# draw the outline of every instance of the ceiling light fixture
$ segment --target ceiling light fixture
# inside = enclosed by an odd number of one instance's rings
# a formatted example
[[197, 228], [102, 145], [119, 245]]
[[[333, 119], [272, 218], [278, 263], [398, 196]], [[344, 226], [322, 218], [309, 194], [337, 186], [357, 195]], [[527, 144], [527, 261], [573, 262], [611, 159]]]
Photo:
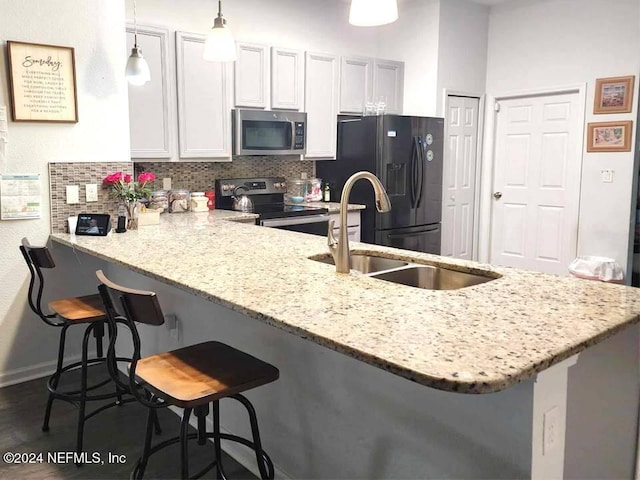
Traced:
[[377, 26], [392, 23], [398, 19], [397, 0], [352, 0], [351, 3], [349, 18], [349, 23], [356, 26]]
[[231, 31], [226, 25], [227, 21], [223, 16], [221, 6], [221, 0], [218, 0], [218, 15], [214, 21], [214, 25], [207, 35], [204, 47], [203, 58], [209, 61], [231, 62], [236, 60], [236, 46]]
[[134, 23], [134, 45], [132, 49], [131, 54], [127, 62], [125, 72], [125, 76], [127, 80], [131, 85], [140, 86], [150, 81], [150, 69], [145, 59], [142, 54], [142, 50], [137, 46], [137, 30], [136, 7], [136, 3], [135, 0], [133, 1]]

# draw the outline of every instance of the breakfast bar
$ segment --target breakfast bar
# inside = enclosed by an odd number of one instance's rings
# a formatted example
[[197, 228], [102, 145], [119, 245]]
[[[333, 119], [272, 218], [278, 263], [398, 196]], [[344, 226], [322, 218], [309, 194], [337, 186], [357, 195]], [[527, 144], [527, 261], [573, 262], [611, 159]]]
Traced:
[[[637, 413], [637, 323], [640, 317], [640, 290], [629, 287], [487, 265], [354, 242], [351, 251], [447, 268], [490, 278], [487, 282], [455, 290], [432, 290], [397, 284], [357, 272], [337, 274], [333, 265], [320, 261], [327, 257], [326, 238], [234, 222], [250, 219], [250, 214], [217, 210], [207, 213], [162, 216], [160, 224], [101, 238], [51, 234], [56, 256], [71, 264], [88, 255], [103, 262], [109, 277], [124, 285], [157, 292], [164, 311], [178, 316], [177, 328], [144, 340], [150, 351], [177, 348], [209, 337], [249, 351], [281, 368], [280, 384], [256, 390], [257, 404], [266, 409], [261, 425], [265, 443], [282, 478], [559, 478], [571, 472], [571, 462], [612, 461], [611, 473], [625, 471], [612, 463], [632, 463]], [[243, 435], [247, 428], [232, 411], [223, 428]], [[597, 410], [598, 402], [610, 402], [608, 411]], [[229, 451], [241, 461], [246, 451]], [[611, 446], [596, 446], [603, 437]], [[594, 411], [606, 420], [593, 419]]]

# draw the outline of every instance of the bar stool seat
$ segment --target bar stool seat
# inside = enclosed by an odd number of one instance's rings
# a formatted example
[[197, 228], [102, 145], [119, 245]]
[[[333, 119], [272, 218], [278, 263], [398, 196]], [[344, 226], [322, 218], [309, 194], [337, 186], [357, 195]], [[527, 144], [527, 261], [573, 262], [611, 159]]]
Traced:
[[[59, 347], [56, 369], [47, 382], [48, 396], [42, 428], [45, 432], [49, 430], [49, 423], [54, 399], [62, 400], [73, 404], [78, 407], [78, 418], [76, 438], [76, 451], [80, 454], [83, 450], [84, 428], [86, 420], [107, 408], [134, 400], [130, 397], [123, 399], [128, 390], [114, 383], [111, 391], [98, 390], [112, 383], [111, 374], [92, 384], [88, 383], [87, 373], [88, 366], [107, 363], [107, 358], [103, 353], [103, 340], [107, 318], [101, 296], [97, 294], [53, 300], [48, 303], [48, 313], [42, 307], [42, 300], [44, 289], [44, 276], [41, 269], [55, 269], [55, 263], [51, 254], [47, 247], [32, 246], [25, 236], [21, 241], [20, 249], [29, 269], [31, 276], [28, 295], [28, 302], [31, 309], [46, 324], [60, 329]], [[85, 326], [82, 344], [81, 360], [65, 364], [64, 356], [67, 331], [71, 326]], [[72, 371], [80, 371], [80, 380], [74, 384], [63, 387], [59, 385], [61, 378]], [[96, 357], [89, 357], [89, 343], [92, 333], [96, 341]], [[87, 414], [87, 402], [102, 401], [102, 405]], [[108, 399], [110, 403], [104, 404]]]
[[[107, 315], [111, 334], [107, 357], [114, 357], [119, 324], [124, 325], [132, 338], [135, 349], [129, 366], [129, 389], [136, 399], [148, 408], [147, 425], [143, 453], [136, 463], [130, 478], [142, 478], [150, 456], [175, 443], [180, 443], [181, 459], [181, 478], [198, 478], [211, 469], [216, 467], [216, 478], [226, 478], [222, 461], [221, 440], [238, 442], [254, 450], [261, 479], [274, 479], [274, 470], [272, 461], [262, 448], [255, 409], [242, 392], [277, 380], [279, 376], [278, 368], [228, 345], [215, 341], [209, 341], [141, 358], [140, 353], [140, 338], [135, 324], [162, 325], [165, 320], [155, 292], [136, 290], [118, 285], [106, 278], [102, 271], [96, 271], [97, 277], [102, 283], [98, 288], [102, 297]], [[220, 432], [220, 399], [229, 398], [240, 402], [247, 410], [252, 433], [251, 440], [234, 435]], [[152, 428], [157, 419], [156, 409], [175, 405], [183, 409], [179, 435], [151, 446]], [[208, 438], [213, 440], [215, 453], [214, 460], [193, 477], [189, 477], [188, 442], [195, 439], [201, 445], [205, 445]], [[210, 403], [213, 411], [213, 431], [207, 431], [206, 422]], [[197, 418], [197, 432], [189, 434], [188, 429], [192, 412]]]

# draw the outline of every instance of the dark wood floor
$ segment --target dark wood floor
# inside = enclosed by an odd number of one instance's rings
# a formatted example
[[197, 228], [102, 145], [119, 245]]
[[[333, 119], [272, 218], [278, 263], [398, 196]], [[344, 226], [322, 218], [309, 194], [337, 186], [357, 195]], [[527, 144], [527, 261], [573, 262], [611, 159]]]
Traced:
[[[90, 458], [97, 453], [104, 464], [86, 464], [77, 468], [72, 459], [67, 463], [51, 463], [47, 454], [62, 455], [57, 452], [74, 452], [77, 420], [77, 408], [66, 402], [54, 400], [49, 432], [43, 432], [41, 428], [47, 396], [46, 379], [38, 379], [32, 381], [0, 389], [0, 456], [8, 452], [42, 454], [43, 463], [19, 464], [10, 464], [0, 461], [0, 479], [50, 479], [59, 478], [82, 479], [128, 479], [134, 464], [142, 451], [147, 410], [135, 402], [105, 410], [87, 421], [85, 429], [84, 448]], [[162, 479], [180, 478], [179, 451], [177, 445], [172, 445], [152, 457], [145, 473], [145, 478]], [[213, 460], [214, 454], [212, 442], [207, 442], [207, 446], [199, 446], [194, 442], [190, 442], [190, 466], [192, 474]], [[163, 434], [154, 437], [154, 442], [178, 435], [179, 417], [163, 408], [159, 413]], [[227, 476], [233, 479], [256, 479], [251, 474], [225, 454], [224, 463]], [[99, 367], [92, 367], [92, 378], [100, 378], [106, 373]], [[109, 454], [124, 459], [124, 463], [109, 463]], [[214, 472], [209, 472], [204, 478], [215, 478]]]

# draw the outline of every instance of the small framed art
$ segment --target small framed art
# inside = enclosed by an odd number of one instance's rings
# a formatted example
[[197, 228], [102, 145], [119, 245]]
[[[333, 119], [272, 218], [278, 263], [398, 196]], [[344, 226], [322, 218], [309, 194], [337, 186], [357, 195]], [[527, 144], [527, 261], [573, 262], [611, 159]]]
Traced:
[[615, 122], [610, 122], [588, 123], [587, 128], [587, 152], [627, 152], [631, 150], [632, 121], [617, 121]]
[[628, 113], [632, 111], [632, 101], [635, 76], [625, 76], [623, 77], [615, 77], [596, 79], [596, 85], [594, 103], [594, 114], [621, 113]]

